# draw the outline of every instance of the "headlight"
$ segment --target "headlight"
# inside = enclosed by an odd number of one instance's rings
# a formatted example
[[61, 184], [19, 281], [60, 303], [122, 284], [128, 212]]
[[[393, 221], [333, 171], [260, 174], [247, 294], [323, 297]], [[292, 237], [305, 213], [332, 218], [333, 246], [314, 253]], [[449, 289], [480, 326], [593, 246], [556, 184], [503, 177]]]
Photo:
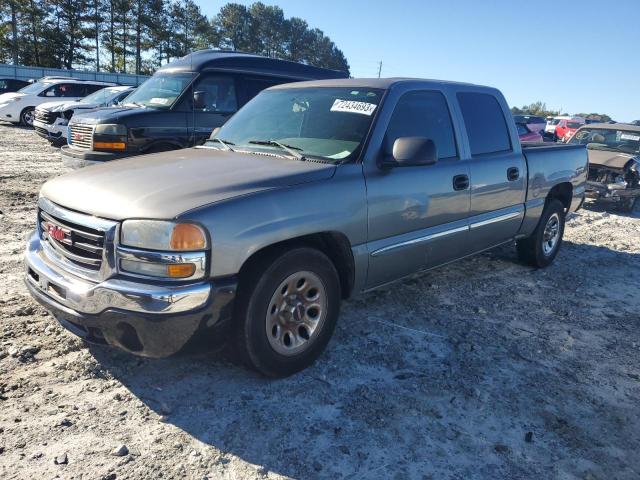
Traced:
[[137, 276], [161, 278], [179, 280], [193, 280], [202, 278], [206, 276], [207, 249], [208, 245], [206, 233], [200, 226], [190, 223], [149, 220], [127, 220], [122, 223], [120, 237], [121, 246], [117, 248], [119, 267], [122, 272]]
[[163, 251], [195, 251], [207, 249], [207, 238], [205, 232], [200, 226], [190, 223], [179, 223], [167, 221], [145, 220], [125, 220], [121, 228], [121, 244], [127, 246], [138, 248]]
[[119, 136], [123, 135], [127, 135], [127, 129], [125, 125], [117, 124], [98, 124], [95, 128], [95, 134], [111, 135], [115, 135]]

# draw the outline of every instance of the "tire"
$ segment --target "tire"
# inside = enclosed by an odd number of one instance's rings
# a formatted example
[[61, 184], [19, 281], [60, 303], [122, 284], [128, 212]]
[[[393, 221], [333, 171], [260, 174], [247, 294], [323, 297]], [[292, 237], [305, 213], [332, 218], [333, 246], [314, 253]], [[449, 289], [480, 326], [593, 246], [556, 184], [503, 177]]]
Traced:
[[20, 117], [20, 124], [24, 126], [31, 127], [33, 127], [33, 124], [35, 108], [33, 107], [27, 107], [21, 112]]
[[519, 258], [524, 262], [535, 267], [542, 268], [549, 266], [554, 260], [561, 246], [564, 232], [565, 220], [565, 213], [563, 204], [558, 200], [552, 199], [546, 204], [539, 222], [531, 236], [517, 241], [517, 250]]
[[626, 200], [622, 206], [622, 211], [633, 214], [636, 213], [640, 213], [640, 197], [631, 197]]
[[235, 313], [235, 351], [249, 368], [271, 377], [286, 377], [311, 365], [323, 351], [331, 338], [338, 318], [341, 295], [339, 277], [334, 265], [324, 253], [312, 248], [298, 247], [278, 256], [266, 257], [252, 265], [241, 277]]

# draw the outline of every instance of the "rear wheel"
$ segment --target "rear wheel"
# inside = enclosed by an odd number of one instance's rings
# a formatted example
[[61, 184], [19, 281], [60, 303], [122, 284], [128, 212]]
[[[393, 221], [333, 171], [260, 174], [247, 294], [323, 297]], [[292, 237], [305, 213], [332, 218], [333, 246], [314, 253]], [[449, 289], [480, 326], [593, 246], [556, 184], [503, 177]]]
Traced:
[[20, 123], [25, 126], [32, 127], [33, 127], [33, 123], [35, 116], [35, 111], [34, 107], [27, 107], [21, 112], [20, 117]]
[[252, 266], [241, 278], [239, 294], [237, 299], [235, 344], [242, 359], [249, 367], [269, 376], [281, 377], [293, 374], [311, 365], [322, 352], [331, 338], [338, 317], [340, 300], [340, 283], [336, 269], [328, 257], [316, 249], [300, 247], [276, 257], [266, 257]]
[[558, 200], [553, 199], [548, 202], [544, 209], [538, 225], [531, 236], [517, 241], [517, 249], [519, 257], [521, 260], [535, 267], [542, 268], [551, 264], [555, 258], [561, 246], [564, 231], [565, 219], [564, 205]]

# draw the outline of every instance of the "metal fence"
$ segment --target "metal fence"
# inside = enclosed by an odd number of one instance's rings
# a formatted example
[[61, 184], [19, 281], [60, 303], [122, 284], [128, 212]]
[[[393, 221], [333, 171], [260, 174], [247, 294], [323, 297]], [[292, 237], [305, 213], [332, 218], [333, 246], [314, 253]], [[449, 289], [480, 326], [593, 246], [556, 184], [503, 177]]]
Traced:
[[45, 76], [59, 76], [70, 77], [82, 80], [93, 80], [118, 83], [124, 85], [128, 85], [137, 86], [150, 77], [141, 75], [103, 72], [87, 71], [24, 66], [16, 65], [0, 64], [0, 77], [7, 78], [13, 78], [23, 80], [37, 80]]

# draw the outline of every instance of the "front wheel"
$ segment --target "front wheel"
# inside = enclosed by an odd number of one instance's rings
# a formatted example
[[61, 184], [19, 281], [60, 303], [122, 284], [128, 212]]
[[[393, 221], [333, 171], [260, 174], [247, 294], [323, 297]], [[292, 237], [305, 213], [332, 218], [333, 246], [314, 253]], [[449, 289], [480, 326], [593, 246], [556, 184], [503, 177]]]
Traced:
[[20, 123], [25, 126], [29, 127], [33, 127], [33, 123], [35, 116], [35, 109], [32, 107], [28, 107], [23, 110], [20, 115]]
[[280, 377], [291, 375], [311, 365], [324, 350], [331, 337], [337, 321], [341, 296], [339, 277], [331, 260], [321, 252], [313, 248], [299, 247], [276, 257], [266, 257], [249, 268], [240, 279], [240, 288], [237, 300], [235, 345], [242, 359], [249, 367], [269, 376]]
[[565, 213], [563, 204], [558, 200], [549, 200], [544, 209], [542, 215], [538, 224], [531, 236], [517, 241], [517, 249], [519, 257], [521, 260], [535, 267], [542, 268], [551, 264], [555, 258], [561, 246], [564, 231], [565, 221]]

